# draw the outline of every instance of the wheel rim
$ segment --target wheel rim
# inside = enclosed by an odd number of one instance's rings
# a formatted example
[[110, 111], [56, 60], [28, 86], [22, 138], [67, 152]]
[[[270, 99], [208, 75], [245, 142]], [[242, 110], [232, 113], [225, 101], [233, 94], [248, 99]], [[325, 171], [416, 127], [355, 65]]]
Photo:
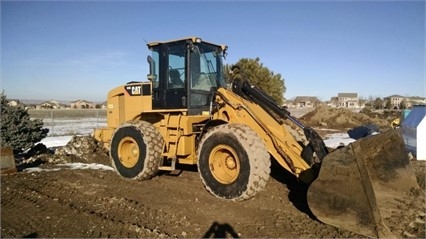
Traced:
[[134, 167], [138, 161], [139, 157], [139, 148], [136, 141], [133, 138], [129, 137], [124, 137], [120, 142], [118, 146], [118, 157], [123, 166], [130, 168]]
[[238, 177], [240, 170], [240, 162], [237, 153], [230, 147], [226, 145], [217, 145], [212, 151], [209, 157], [209, 164], [210, 170], [214, 178], [218, 181], [223, 184], [229, 184], [235, 181]]

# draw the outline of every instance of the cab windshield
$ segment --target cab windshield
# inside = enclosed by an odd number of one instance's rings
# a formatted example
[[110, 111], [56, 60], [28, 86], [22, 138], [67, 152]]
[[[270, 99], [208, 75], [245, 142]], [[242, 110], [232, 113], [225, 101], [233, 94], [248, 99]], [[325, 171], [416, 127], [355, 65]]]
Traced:
[[206, 91], [210, 91], [214, 88], [222, 87], [226, 85], [223, 75], [223, 66], [222, 59], [223, 55], [220, 47], [212, 45], [205, 43], [194, 45], [194, 49], [191, 53], [191, 58], [190, 62], [191, 66], [191, 89], [198, 90]]

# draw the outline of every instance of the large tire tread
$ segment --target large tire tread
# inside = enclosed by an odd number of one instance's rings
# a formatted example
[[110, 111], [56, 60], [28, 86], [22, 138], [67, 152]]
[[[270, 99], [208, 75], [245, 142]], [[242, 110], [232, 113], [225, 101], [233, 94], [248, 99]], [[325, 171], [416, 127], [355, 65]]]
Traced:
[[[256, 194], [265, 188], [270, 175], [270, 167], [271, 165], [270, 156], [262, 139], [257, 134], [257, 133], [247, 126], [243, 124], [223, 124], [210, 129], [201, 139], [197, 152], [198, 157], [200, 157], [200, 152], [206, 139], [207, 139], [213, 134], [219, 132], [227, 134], [228, 133], [234, 133], [237, 137], [242, 145], [246, 150], [250, 163], [251, 170], [246, 190], [238, 197], [229, 199], [235, 201], [243, 201], [252, 198]], [[209, 192], [219, 198], [223, 198], [215, 193], [209, 186], [201, 174], [200, 175], [203, 183]]]
[[[137, 120], [139, 121], [127, 122], [118, 127], [112, 137], [113, 139], [115, 134], [120, 128], [132, 126], [136, 128], [140, 133], [143, 137], [144, 142], [147, 148], [147, 156], [145, 159], [143, 168], [136, 177], [132, 179], [139, 180], [147, 180], [152, 178], [157, 175], [161, 161], [161, 157], [164, 141], [161, 135], [155, 127], [150, 123], [145, 121]], [[114, 169], [119, 175], [115, 162], [111, 156], [111, 162]]]

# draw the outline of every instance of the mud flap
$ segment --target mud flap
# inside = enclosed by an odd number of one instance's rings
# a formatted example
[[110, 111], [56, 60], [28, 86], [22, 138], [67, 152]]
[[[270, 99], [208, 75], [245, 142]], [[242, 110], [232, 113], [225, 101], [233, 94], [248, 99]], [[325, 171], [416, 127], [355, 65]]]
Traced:
[[404, 226], [399, 219], [406, 218], [408, 222], [410, 217], [417, 212], [414, 204], [424, 203], [424, 197], [418, 197], [424, 193], [418, 185], [401, 136], [399, 130], [391, 130], [384, 133], [369, 136], [358, 140], [345, 147], [336, 150], [330, 153], [323, 159], [318, 177], [309, 187], [307, 197], [309, 207], [314, 215], [322, 222], [360, 234], [370, 237], [400, 237]]

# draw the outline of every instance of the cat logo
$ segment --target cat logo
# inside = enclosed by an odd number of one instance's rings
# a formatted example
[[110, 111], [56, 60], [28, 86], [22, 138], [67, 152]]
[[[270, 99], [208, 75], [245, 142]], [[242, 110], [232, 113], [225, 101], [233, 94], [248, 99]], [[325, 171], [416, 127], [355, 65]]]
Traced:
[[132, 86], [131, 89], [132, 95], [140, 95], [141, 93], [141, 86]]
[[133, 85], [131, 86], [126, 86], [125, 88], [127, 92], [128, 92], [130, 96], [140, 96], [141, 94], [141, 90], [142, 86], [140, 85]]

